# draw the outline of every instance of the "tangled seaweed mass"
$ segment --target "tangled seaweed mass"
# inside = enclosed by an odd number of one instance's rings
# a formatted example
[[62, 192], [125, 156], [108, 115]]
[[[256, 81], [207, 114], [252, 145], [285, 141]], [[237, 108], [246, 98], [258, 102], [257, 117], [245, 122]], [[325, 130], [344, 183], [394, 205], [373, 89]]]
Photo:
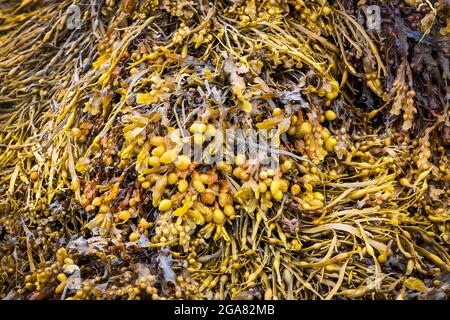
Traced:
[[[448, 299], [450, 292], [450, 188], [450, 112], [449, 108], [450, 2], [445, 0], [370, 1], [330, 0], [105, 0], [7, 0], [0, 3], [0, 299]], [[227, 131], [267, 133], [269, 145], [262, 149], [259, 141], [224, 147], [219, 138]], [[203, 150], [200, 159], [181, 153], [186, 145]], [[204, 157], [223, 155], [224, 160], [207, 162]], [[263, 164], [269, 158], [279, 161], [274, 167]]]

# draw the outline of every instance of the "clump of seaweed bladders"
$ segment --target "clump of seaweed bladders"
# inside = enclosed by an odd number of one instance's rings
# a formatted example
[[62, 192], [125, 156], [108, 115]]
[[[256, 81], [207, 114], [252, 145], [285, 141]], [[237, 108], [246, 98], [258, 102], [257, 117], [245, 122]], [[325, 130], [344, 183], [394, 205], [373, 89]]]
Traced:
[[449, 42], [450, 22], [448, 1], [214, 0], [131, 0], [115, 1], [61, 0], [2, 1], [0, 12], [0, 299], [448, 299], [450, 283], [450, 200]]

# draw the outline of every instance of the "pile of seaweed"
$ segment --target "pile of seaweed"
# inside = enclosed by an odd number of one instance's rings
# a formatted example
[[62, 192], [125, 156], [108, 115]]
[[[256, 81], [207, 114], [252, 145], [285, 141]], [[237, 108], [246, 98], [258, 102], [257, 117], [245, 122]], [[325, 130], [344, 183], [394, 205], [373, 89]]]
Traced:
[[[217, 0], [208, 2], [203, 0], [69, 0], [2, 1], [0, 12], [0, 299], [447, 299], [449, 295], [450, 193], [450, 111], [448, 107], [450, 4], [444, 0], [433, 1]], [[183, 152], [187, 149], [201, 150], [200, 155]], [[265, 135], [266, 141], [249, 137]]]

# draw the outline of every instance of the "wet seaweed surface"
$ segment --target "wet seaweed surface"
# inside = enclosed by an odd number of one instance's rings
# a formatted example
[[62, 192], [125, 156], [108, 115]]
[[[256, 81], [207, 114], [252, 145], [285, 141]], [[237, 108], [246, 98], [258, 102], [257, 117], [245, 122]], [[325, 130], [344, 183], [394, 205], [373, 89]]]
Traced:
[[[7, 1], [0, 3], [0, 299], [55, 299], [422, 299], [443, 300], [449, 297], [450, 276], [449, 165], [450, 127], [448, 106], [450, 1], [407, 0], [403, 1], [251, 0], [182, 1], [162, 0], [115, 0]], [[245, 141], [243, 148], [225, 147], [219, 136], [228, 129], [238, 143], [238, 132], [267, 133], [271, 145], [254, 154], [251, 150], [256, 143]], [[181, 152], [186, 145], [203, 150], [203, 158], [195, 159]], [[225, 158], [211, 162], [204, 160], [220, 153]], [[275, 168], [265, 164], [274, 157], [280, 162]]]

